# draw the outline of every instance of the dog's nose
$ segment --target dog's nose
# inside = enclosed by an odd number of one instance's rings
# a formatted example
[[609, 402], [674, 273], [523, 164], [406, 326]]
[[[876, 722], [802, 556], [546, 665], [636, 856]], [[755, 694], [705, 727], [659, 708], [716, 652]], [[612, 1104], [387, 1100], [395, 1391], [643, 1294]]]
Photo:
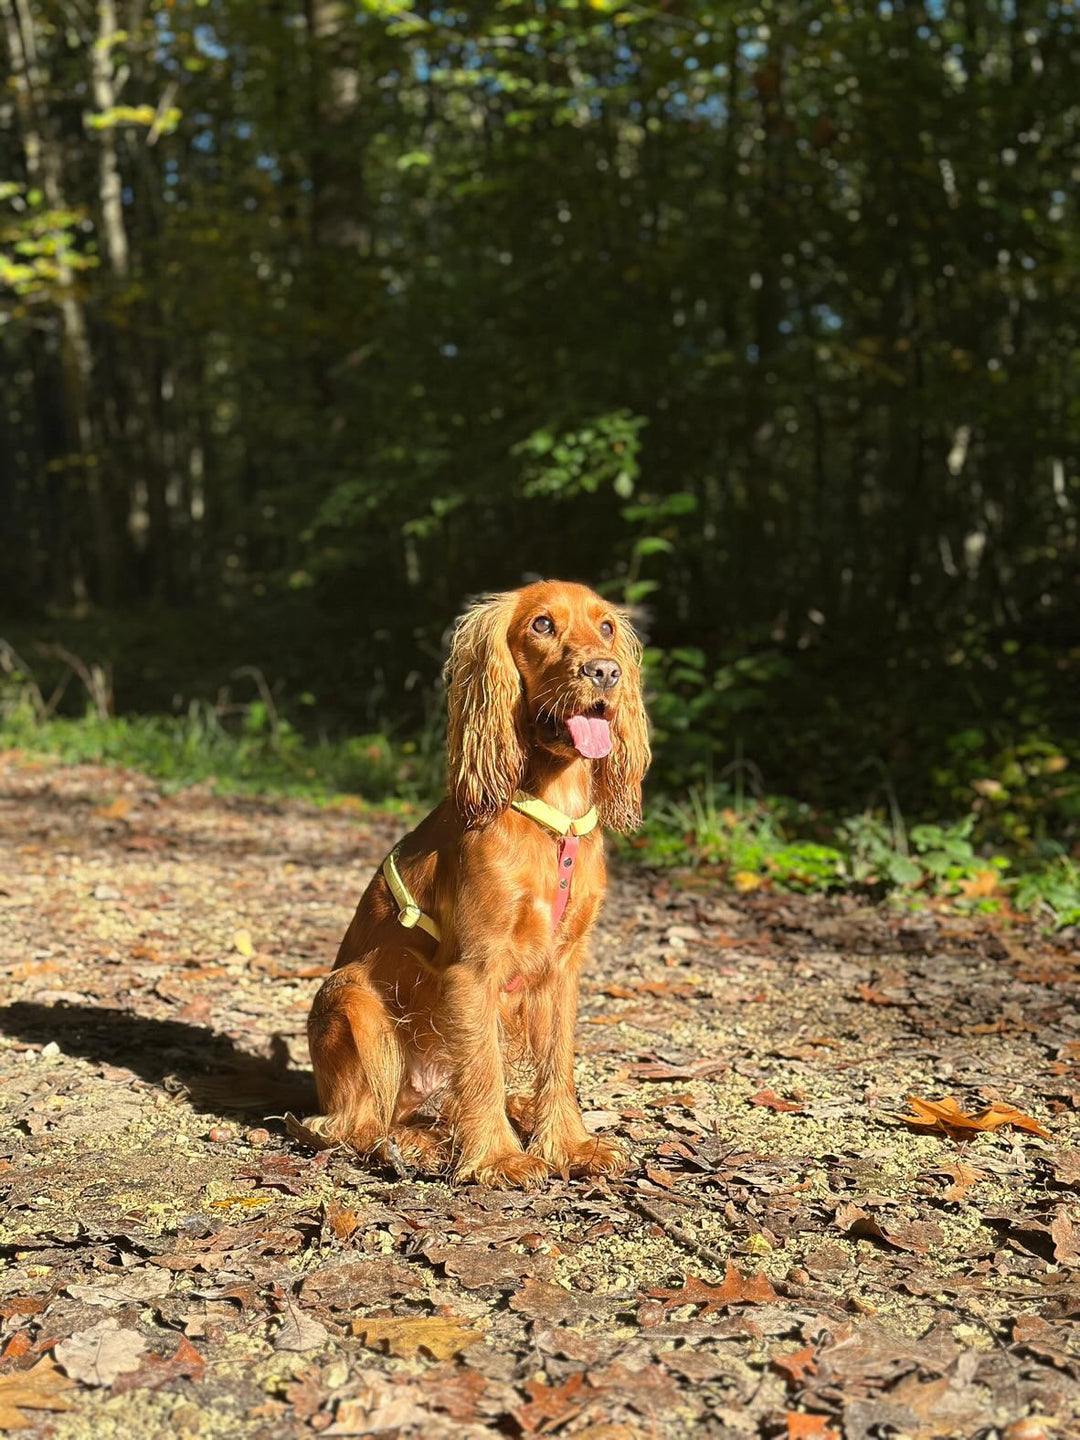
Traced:
[[604, 690], [613, 688], [619, 681], [621, 677], [621, 668], [615, 661], [604, 659], [590, 659], [581, 666], [581, 674], [590, 680], [597, 687]]

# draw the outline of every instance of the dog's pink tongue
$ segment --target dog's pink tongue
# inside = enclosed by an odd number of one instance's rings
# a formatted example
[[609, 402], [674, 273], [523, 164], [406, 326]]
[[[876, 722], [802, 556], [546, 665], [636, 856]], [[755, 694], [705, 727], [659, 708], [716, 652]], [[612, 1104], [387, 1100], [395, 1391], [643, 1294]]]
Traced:
[[569, 717], [566, 723], [574, 746], [581, 755], [587, 758], [598, 759], [608, 755], [612, 748], [609, 724], [606, 720], [598, 717], [583, 715]]

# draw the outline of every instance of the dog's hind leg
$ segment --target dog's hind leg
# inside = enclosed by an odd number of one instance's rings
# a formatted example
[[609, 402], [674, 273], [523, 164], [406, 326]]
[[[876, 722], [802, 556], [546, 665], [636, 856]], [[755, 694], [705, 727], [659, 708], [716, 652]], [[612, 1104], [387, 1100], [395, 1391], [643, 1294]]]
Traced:
[[360, 965], [351, 965], [332, 973], [318, 993], [308, 1022], [309, 1044], [322, 1114], [311, 1126], [328, 1141], [348, 1144], [364, 1155], [375, 1156], [397, 1167], [403, 1163], [429, 1172], [444, 1169], [450, 1156], [446, 1136], [431, 1126], [403, 1123], [415, 1106], [409, 1103], [411, 1090], [400, 1029], [380, 995], [368, 982]]
[[391, 1132], [405, 1073], [404, 1062], [393, 1019], [384, 1002], [367, 981], [362, 965], [354, 964], [332, 972], [317, 994], [308, 1022], [309, 1045], [322, 1115], [314, 1126], [327, 1140], [350, 1144], [363, 1153], [375, 1153]]

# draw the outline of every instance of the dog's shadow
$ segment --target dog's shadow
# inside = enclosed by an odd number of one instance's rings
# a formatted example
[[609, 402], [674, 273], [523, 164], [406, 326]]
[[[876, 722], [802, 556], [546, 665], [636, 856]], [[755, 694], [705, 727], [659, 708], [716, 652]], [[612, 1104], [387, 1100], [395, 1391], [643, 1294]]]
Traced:
[[184, 1093], [192, 1108], [201, 1113], [307, 1114], [317, 1108], [312, 1074], [291, 1067], [284, 1038], [274, 1035], [269, 1058], [246, 1053], [226, 1036], [181, 1021], [146, 1018], [124, 1010], [80, 1004], [46, 1004], [15, 1002], [0, 1009], [0, 1032], [29, 1043], [57, 1043], [64, 1054], [125, 1068], [146, 1081]]

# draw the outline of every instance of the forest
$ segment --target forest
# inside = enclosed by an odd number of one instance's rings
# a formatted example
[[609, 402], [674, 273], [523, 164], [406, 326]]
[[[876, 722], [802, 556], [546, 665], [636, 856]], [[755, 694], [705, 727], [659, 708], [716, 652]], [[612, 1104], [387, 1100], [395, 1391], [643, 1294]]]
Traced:
[[957, 839], [1063, 864], [1077, 837], [1078, 326], [1076, 8], [1066, 0], [886, 0], [838, 5], [516, 0], [431, 6], [389, 0], [0, 0], [4, 81], [0, 111], [0, 511], [6, 726], [24, 739], [82, 714], [140, 731], [153, 754], [219, 746], [204, 768], [220, 775], [229, 744], [295, 749], [294, 769], [351, 746], [334, 783], [369, 793], [435, 789], [442, 702], [437, 682], [449, 624], [471, 596], [545, 574], [585, 580], [634, 608], [649, 644], [657, 796], [670, 797], [699, 837], [726, 804], [786, 795], [787, 830], [813, 837], [820, 816], [879, 816], [893, 844], [899, 816], [962, 827]]
[[[0, 1427], [57, 1440], [389, 1436], [402, 1440], [1061, 1440], [1080, 1433], [1080, 14], [1069, 0], [0, 0]], [[585, 582], [630, 612], [642, 636], [653, 755], [639, 831], [584, 841], [608, 847], [610, 882], [590, 948], [558, 931], [478, 1007], [435, 1005], [399, 1100], [471, 1035], [490, 1034], [499, 1105], [535, 1155], [554, 1059], [496, 1056], [500, 1014], [563, 1015], [557, 1071], [586, 1139], [529, 1193], [469, 1181], [452, 1093], [415, 1093], [452, 1143], [427, 1169], [388, 1132], [377, 1151], [323, 1131], [306, 1024], [361, 892], [444, 788], [445, 661], [452, 622], [475, 598], [544, 577]], [[484, 872], [413, 991], [393, 980], [394, 1037], [478, 959], [461, 940], [480, 912], [509, 961], [524, 951], [518, 919], [547, 904], [571, 833], [543, 879], [514, 853], [514, 901]], [[356, 1093], [398, 1047], [354, 1043]], [[589, 1134], [619, 1143], [628, 1173], [597, 1175]]]

